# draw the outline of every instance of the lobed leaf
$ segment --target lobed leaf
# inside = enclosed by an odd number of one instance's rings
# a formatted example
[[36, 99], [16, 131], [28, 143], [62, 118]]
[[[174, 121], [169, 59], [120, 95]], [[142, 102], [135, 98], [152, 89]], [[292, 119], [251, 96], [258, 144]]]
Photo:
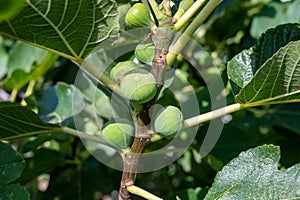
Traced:
[[238, 199], [250, 200], [251, 199], [296, 199], [300, 198], [299, 189], [300, 191], [300, 164], [295, 165], [284, 171], [278, 169], [278, 163], [280, 159], [280, 148], [272, 145], [264, 145], [246, 151], [242, 153], [228, 164], [219, 172], [218, 172], [213, 184], [204, 200]]
[[228, 64], [228, 76], [230, 80], [236, 94], [245, 86], [249, 83], [259, 68], [281, 48], [290, 42], [300, 40], [300, 31], [299, 24], [284, 24], [286, 25], [281, 25], [273, 29], [269, 29], [266, 33], [262, 34], [257, 44], [251, 48], [243, 51], [234, 57]]
[[290, 42], [289, 44], [282, 48], [269, 59], [265, 62], [246, 86], [241, 89], [240, 93], [236, 96], [236, 100], [240, 103], [249, 103], [261, 101], [264, 102], [272, 101], [273, 103], [282, 102], [291, 102], [295, 100], [299, 100], [300, 94], [300, 89], [299, 91], [300, 83], [300, 40], [294, 42]]
[[90, 51], [105, 40], [114, 36], [117, 34], [119, 28], [117, 7], [115, 2], [111, 0], [68, 0], [64, 1], [58, 0], [46, 0], [42, 1], [36, 0], [27, 0], [23, 10], [15, 17], [0, 23], [0, 34], [15, 38], [57, 53], [65, 57], [75, 60], [86, 57]]

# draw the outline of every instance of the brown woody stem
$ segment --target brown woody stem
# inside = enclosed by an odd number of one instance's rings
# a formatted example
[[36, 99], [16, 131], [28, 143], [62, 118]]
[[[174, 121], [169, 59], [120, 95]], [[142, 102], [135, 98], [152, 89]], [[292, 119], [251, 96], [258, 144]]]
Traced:
[[171, 42], [172, 36], [172, 32], [173, 23], [170, 17], [170, 21], [161, 25], [160, 27], [153, 30], [152, 39], [155, 46], [155, 54], [153, 59], [151, 72], [157, 80], [158, 90], [156, 96], [150, 101], [144, 104], [143, 109], [139, 114], [137, 122], [138, 126], [137, 127], [134, 141], [129, 152], [126, 152], [123, 157], [123, 171], [120, 189], [119, 192], [119, 200], [126, 200], [130, 199], [130, 195], [128, 191], [127, 192], [127, 187], [134, 185], [134, 177], [139, 158], [142, 153], [149, 142], [150, 142], [152, 130], [151, 132], [150, 127], [151, 120], [149, 115], [150, 109], [155, 103], [161, 89], [164, 83], [166, 67], [166, 59], [167, 51]]

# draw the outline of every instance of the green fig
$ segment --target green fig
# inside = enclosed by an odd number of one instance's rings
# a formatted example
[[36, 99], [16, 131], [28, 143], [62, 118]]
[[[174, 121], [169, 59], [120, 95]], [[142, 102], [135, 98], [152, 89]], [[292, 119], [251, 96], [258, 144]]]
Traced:
[[114, 119], [109, 121], [105, 123], [102, 129], [102, 136], [105, 141], [109, 144], [116, 147], [121, 149], [125, 149], [129, 147], [132, 144], [134, 136], [134, 130], [135, 130], [133, 125], [130, 121], [126, 119], [118, 118], [119, 119]]
[[141, 104], [150, 101], [155, 95], [157, 91], [157, 86], [156, 81], [153, 75], [149, 72], [143, 69], [135, 69], [126, 74], [123, 78], [120, 83], [120, 87], [122, 92], [127, 99], [133, 102], [135, 102]]
[[131, 70], [135, 69], [137, 66], [137, 64], [132, 61], [123, 61], [125, 62], [120, 62], [112, 68], [110, 72], [110, 76], [112, 80], [118, 83], [120, 83], [120, 81], [124, 76], [125, 74]]
[[143, 3], [136, 3], [130, 8], [125, 17], [125, 23], [129, 26], [133, 28], [149, 27], [151, 23], [151, 20], [150, 15], [147, 8], [146, 7]]
[[174, 106], [168, 106], [163, 108], [162, 108], [155, 114], [154, 119], [154, 131], [158, 133], [165, 136], [170, 136], [176, 134], [183, 126], [183, 118], [182, 113], [179, 108], [178, 108]]
[[142, 43], [138, 45], [137, 46], [135, 50], [135, 55], [138, 60], [143, 63], [148, 63], [152, 62], [154, 55], [155, 51], [155, 47], [152, 43], [148, 43], [146, 44]]

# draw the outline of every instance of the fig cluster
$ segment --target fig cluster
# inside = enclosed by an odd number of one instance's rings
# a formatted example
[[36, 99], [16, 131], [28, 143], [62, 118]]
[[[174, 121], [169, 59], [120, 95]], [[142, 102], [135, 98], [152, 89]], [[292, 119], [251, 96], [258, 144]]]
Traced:
[[[136, 48], [134, 54], [138, 60], [138, 64], [132, 61], [128, 61], [118, 62], [111, 70], [109, 75], [112, 80], [118, 84], [119, 84], [122, 95], [132, 103], [141, 107], [146, 103], [156, 97], [158, 90], [155, 77], [149, 71], [142, 67], [152, 62], [154, 56], [155, 50], [153, 43], [146, 43], [142, 42]], [[109, 144], [119, 149], [126, 149], [131, 146], [135, 135], [135, 125], [128, 119], [119, 118], [111, 120], [104, 124], [102, 131], [102, 138]], [[172, 137], [183, 128], [183, 117], [179, 108], [169, 105], [156, 110], [154, 113], [151, 120], [151, 127], [152, 131], [166, 137]], [[147, 27], [151, 26], [151, 19], [147, 8], [141, 3], [135, 3], [125, 16], [125, 21], [128, 27], [132, 28]]]

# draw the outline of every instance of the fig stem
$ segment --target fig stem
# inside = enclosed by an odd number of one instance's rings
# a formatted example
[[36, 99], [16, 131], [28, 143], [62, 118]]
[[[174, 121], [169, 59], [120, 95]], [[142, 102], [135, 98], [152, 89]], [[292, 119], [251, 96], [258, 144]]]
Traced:
[[161, 10], [160, 10], [158, 5], [155, 0], [148, 0], [148, 2], [150, 5], [154, 13], [157, 20], [159, 21], [165, 17], [165, 16]]
[[173, 26], [172, 18], [170, 18], [170, 23], [166, 23], [155, 29], [152, 35], [152, 40], [155, 46], [155, 54], [153, 59], [151, 72], [154, 76], [156, 80], [158, 87], [156, 95], [152, 100], [144, 104], [143, 105], [143, 110], [138, 114], [136, 133], [135, 138], [130, 151], [125, 153], [123, 157], [123, 171], [119, 193], [119, 200], [127, 200], [131, 198], [126, 187], [134, 185], [134, 177], [139, 158], [141, 154], [144, 150], [147, 145], [150, 141], [152, 132], [149, 126], [151, 122], [150, 118], [149, 113], [151, 106], [155, 104], [157, 98], [164, 83], [166, 63], [166, 56], [172, 37], [172, 31], [170, 31]]
[[174, 29], [177, 30], [181, 29], [193, 16], [198, 10], [206, 1], [207, 0], [198, 0], [192, 4], [192, 6], [188, 9], [187, 10], [181, 17], [179, 17], [177, 21], [174, 25]]
[[18, 95], [19, 90], [17, 88], [13, 88], [10, 95], [9, 101], [11, 102], [15, 102]]
[[132, 186], [128, 186], [127, 189], [130, 193], [137, 195], [149, 200], [163, 200], [163, 199], [156, 196], [143, 189], [133, 185]]
[[189, 25], [184, 32], [174, 44], [169, 48], [169, 52], [166, 57], [167, 65], [167, 66], [171, 66], [174, 62], [177, 56], [185, 46], [188, 42], [190, 38], [193, 34], [204, 21], [211, 13], [215, 8], [223, 0], [210, 0], [199, 13], [195, 18]]
[[237, 103], [235, 103], [216, 110], [193, 117], [185, 120], [184, 123], [185, 128], [195, 126], [205, 122], [213, 120], [226, 115], [227, 114], [243, 109], [249, 107], [249, 106], [243, 104]]
[[122, 94], [119, 86], [109, 78], [103, 73], [94, 67], [89, 63], [83, 60], [78, 61], [78, 63], [81, 67], [82, 67], [92, 76], [109, 88], [119, 95]]

